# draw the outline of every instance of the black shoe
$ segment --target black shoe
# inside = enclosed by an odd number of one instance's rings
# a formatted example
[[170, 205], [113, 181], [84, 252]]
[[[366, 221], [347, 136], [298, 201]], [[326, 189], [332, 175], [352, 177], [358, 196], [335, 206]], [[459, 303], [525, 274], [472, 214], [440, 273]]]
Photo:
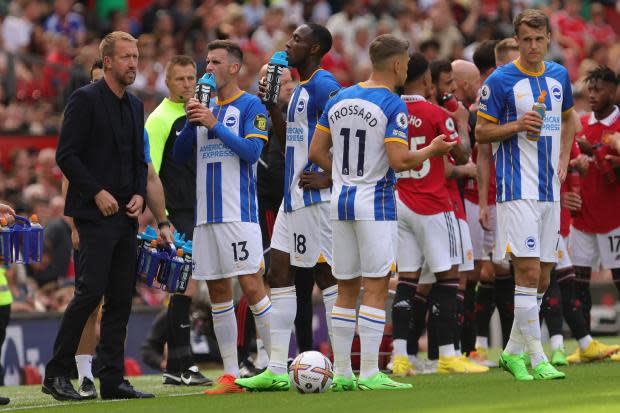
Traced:
[[239, 363], [239, 368], [240, 378], [248, 378], [253, 377], [261, 373], [261, 371], [255, 367], [251, 360], [247, 359], [243, 360]]
[[79, 395], [81, 396], [83, 400], [96, 399], [97, 397], [97, 391], [95, 385], [92, 380], [87, 377], [84, 377], [80, 386], [78, 390]]
[[53, 398], [59, 401], [78, 401], [83, 399], [75, 390], [70, 381], [68, 377], [49, 377], [44, 380], [42, 387], [42, 392], [46, 394], [50, 394]]
[[5, 405], [9, 404], [10, 400], [9, 398], [5, 397], [0, 397], [0, 405]]
[[165, 372], [163, 375], [163, 384], [168, 385], [185, 385], [189, 386], [200, 385], [207, 386], [213, 384], [213, 380], [201, 374], [199, 370], [196, 366], [193, 366], [181, 373], [177, 373]]
[[110, 388], [106, 388], [102, 383], [101, 388], [101, 398], [105, 400], [110, 399], [134, 399], [151, 398], [155, 397], [154, 394], [146, 393], [141, 392], [135, 389], [127, 380], [123, 380], [122, 382], [115, 387]]

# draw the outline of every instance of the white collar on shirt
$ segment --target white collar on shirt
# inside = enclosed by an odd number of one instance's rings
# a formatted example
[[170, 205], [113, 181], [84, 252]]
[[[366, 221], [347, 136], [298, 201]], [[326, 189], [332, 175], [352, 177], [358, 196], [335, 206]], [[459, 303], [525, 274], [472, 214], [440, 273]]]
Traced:
[[423, 96], [419, 95], [402, 95], [401, 98], [404, 102], [408, 103], [409, 102], [415, 102], [426, 101], [426, 100]]
[[594, 112], [592, 112], [588, 121], [588, 125], [593, 125], [599, 122], [605, 126], [608, 127], [612, 125], [619, 117], [620, 119], [620, 111], [618, 107], [619, 106], [614, 106], [614, 109], [611, 114], [607, 117], [601, 120], [596, 119]]

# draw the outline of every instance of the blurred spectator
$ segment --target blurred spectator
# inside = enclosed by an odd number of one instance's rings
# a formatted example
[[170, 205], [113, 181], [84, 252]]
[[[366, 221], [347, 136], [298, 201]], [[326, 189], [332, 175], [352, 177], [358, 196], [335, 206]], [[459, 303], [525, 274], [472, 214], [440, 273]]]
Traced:
[[463, 47], [464, 37], [456, 26], [452, 12], [448, 4], [445, 0], [438, 0], [431, 8], [429, 14], [429, 20], [430, 26], [426, 27], [422, 35], [423, 40], [434, 39], [439, 43], [439, 48], [437, 58], [442, 59], [452, 59], [460, 57], [454, 51]]
[[30, 43], [31, 35], [34, 26], [40, 17], [40, 9], [38, 0], [26, 0], [21, 3], [21, 7], [16, 13], [16, 15], [10, 15], [6, 17], [2, 23], [2, 37], [5, 50], [9, 52], [25, 52]]
[[262, 20], [263, 24], [259, 27], [256, 30], [252, 36], [252, 40], [256, 46], [266, 57], [270, 57], [276, 45], [282, 42], [285, 38], [284, 32], [280, 28], [282, 25], [284, 14], [283, 10], [279, 8], [271, 8], [266, 11]]
[[591, 16], [591, 21], [587, 23], [587, 34], [595, 45], [599, 44], [604, 46], [608, 46], [617, 41], [617, 37], [616, 33], [610, 25], [605, 20], [605, 10], [603, 5], [599, 3], [592, 3], [590, 12]]
[[351, 72], [352, 68], [350, 64], [350, 60], [345, 49], [345, 35], [343, 31], [337, 31], [332, 34], [332, 42], [333, 41], [331, 50], [323, 57], [321, 65], [324, 69], [332, 73], [338, 82], [343, 87], [347, 87], [351, 85], [353, 80], [351, 76]]
[[263, 20], [267, 10], [262, 0], [249, 0], [243, 7], [243, 13], [246, 21], [250, 28], [253, 30], [257, 28]]
[[71, 47], [76, 47], [81, 46], [84, 42], [86, 34], [86, 30], [82, 16], [76, 13], [71, 11], [74, 1], [75, 0], [54, 0], [54, 12], [47, 20], [45, 24], [45, 31], [50, 33], [63, 35], [68, 37]]

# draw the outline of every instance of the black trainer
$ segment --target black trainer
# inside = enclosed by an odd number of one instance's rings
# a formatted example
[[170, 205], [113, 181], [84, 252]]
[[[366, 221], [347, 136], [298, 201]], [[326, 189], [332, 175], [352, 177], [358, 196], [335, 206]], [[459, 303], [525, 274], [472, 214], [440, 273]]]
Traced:
[[83, 400], [96, 399], [97, 397], [97, 391], [95, 385], [91, 379], [87, 377], [84, 377], [78, 391]]
[[163, 384], [168, 385], [184, 385], [191, 386], [200, 385], [207, 386], [213, 384], [213, 380], [201, 374], [197, 366], [193, 366], [181, 373], [165, 372], [163, 375]]

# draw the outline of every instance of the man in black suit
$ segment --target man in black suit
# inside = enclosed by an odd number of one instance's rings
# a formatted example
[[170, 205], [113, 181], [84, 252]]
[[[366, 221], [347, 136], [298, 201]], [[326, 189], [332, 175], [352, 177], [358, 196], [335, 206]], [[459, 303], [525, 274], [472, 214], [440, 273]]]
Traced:
[[80, 400], [81, 396], [73, 389], [68, 376], [73, 367], [73, 359], [86, 320], [104, 296], [103, 314], [101, 324], [101, 351], [100, 392], [103, 399], [147, 398], [154, 395], [136, 391], [124, 377], [124, 344], [135, 284], [137, 218], [143, 209], [146, 190], [147, 170], [143, 148], [144, 115], [142, 103], [125, 89], [135, 81], [138, 58], [137, 40], [123, 31], [107, 34], [100, 44], [100, 52], [104, 65], [104, 79], [79, 89], [71, 95], [66, 108], [56, 156], [57, 163], [69, 182], [64, 215], [72, 216], [80, 237], [79, 265], [83, 275], [76, 282], [75, 294], [64, 315], [54, 345], [54, 354], [47, 366], [42, 391], [59, 400]]

